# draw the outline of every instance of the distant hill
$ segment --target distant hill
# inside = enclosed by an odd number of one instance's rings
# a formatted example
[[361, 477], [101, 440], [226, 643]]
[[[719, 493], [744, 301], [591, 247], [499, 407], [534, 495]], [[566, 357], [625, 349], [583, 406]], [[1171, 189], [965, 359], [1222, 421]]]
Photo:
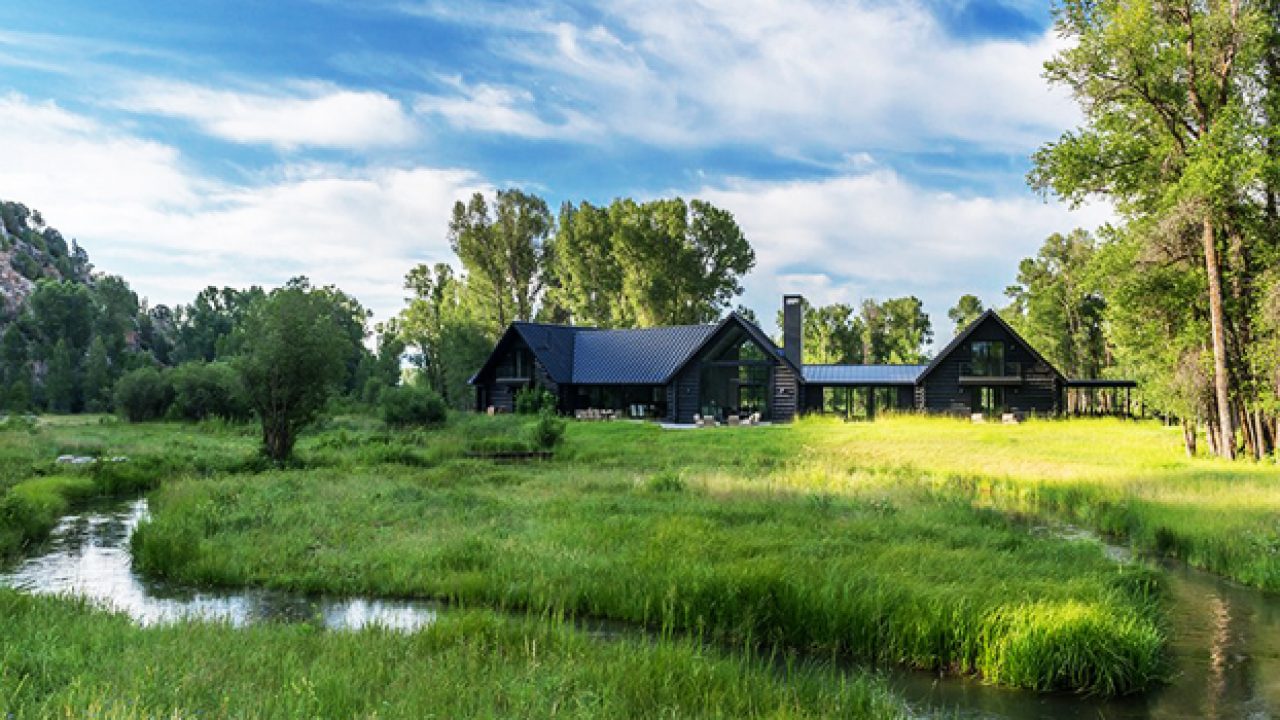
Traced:
[[90, 285], [92, 266], [85, 251], [74, 241], [68, 242], [59, 231], [46, 225], [40, 213], [17, 202], [0, 200], [0, 325], [18, 315], [34, 288], [35, 282], [41, 279], [68, 280], [80, 284]]

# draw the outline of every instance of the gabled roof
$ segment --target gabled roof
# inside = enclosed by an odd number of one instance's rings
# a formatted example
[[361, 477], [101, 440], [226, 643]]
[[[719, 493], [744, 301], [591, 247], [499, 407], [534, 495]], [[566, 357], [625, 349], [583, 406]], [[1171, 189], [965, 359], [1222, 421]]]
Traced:
[[570, 382], [572, 370], [573, 338], [576, 327], [527, 322], [513, 322], [504, 332], [483, 365], [468, 380], [468, 384], [474, 384], [478, 377], [491, 369], [511, 344], [519, 337], [536, 355], [556, 383]]
[[572, 384], [663, 384], [685, 364], [696, 349], [718, 329], [718, 325], [695, 325], [634, 329], [579, 329], [574, 338]]
[[810, 384], [832, 386], [838, 385], [863, 386], [914, 385], [917, 379], [927, 366], [923, 365], [812, 365], [806, 364], [803, 369], [804, 381]]
[[997, 323], [1009, 334], [1023, 345], [1033, 358], [1049, 367], [1059, 378], [1065, 381], [1065, 376], [1051, 363], [1046, 359], [1029, 343], [1023, 338], [1002, 318], [994, 310], [988, 309], [953, 338], [934, 358], [919, 375], [917, 380], [922, 381], [953, 352], [979, 327], [988, 320], [993, 320]]
[[[736, 323], [771, 355], [781, 362], [791, 365], [782, 352], [755, 324], [736, 313], [732, 313], [717, 324], [628, 329], [606, 329], [525, 322], [512, 323], [497, 344], [488, 359], [468, 382], [474, 383], [479, 376], [492, 368], [517, 336], [525, 342], [546, 369], [552, 380], [560, 384], [618, 385], [665, 385], [726, 326]], [[793, 367], [798, 376], [801, 369]]]
[[575, 328], [569, 326], [527, 322], [516, 322], [511, 326], [521, 337], [542, 363], [553, 380], [558, 383], [569, 382], [573, 370], [574, 354]]

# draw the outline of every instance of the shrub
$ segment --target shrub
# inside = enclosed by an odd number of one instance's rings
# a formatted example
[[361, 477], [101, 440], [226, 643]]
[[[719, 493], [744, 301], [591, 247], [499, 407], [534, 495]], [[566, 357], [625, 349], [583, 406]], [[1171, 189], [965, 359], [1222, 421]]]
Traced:
[[196, 421], [212, 417], [228, 420], [244, 420], [249, 418], [251, 412], [239, 374], [227, 363], [213, 363], [193, 362], [181, 365], [173, 370], [170, 377], [174, 392], [174, 399], [169, 411], [170, 415], [180, 419]]
[[390, 425], [403, 427], [429, 425], [444, 422], [447, 416], [447, 408], [441, 397], [430, 389], [415, 385], [402, 385], [382, 390], [380, 401], [383, 419]]
[[549, 410], [555, 412], [557, 404], [556, 395], [545, 389], [526, 388], [517, 391], [514, 401], [515, 413], [520, 414], [539, 414]]
[[114, 391], [115, 406], [120, 414], [130, 422], [139, 422], [156, 419], [164, 416], [173, 400], [173, 388], [168, 378], [155, 368], [143, 367], [126, 374], [117, 381]]
[[566, 422], [555, 414], [554, 410], [543, 410], [533, 428], [532, 433], [534, 446], [546, 450], [551, 450], [562, 442], [566, 428]]
[[657, 493], [680, 493], [684, 491], [686, 487], [685, 482], [678, 471], [671, 469], [667, 469], [650, 476], [645, 483], [645, 486], [649, 491]]

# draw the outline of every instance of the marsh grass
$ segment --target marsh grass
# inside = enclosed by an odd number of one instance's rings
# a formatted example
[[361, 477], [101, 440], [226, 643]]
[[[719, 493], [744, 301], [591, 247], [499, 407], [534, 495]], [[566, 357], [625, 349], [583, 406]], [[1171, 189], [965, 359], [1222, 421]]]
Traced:
[[153, 499], [153, 517], [134, 538], [135, 561], [145, 571], [203, 585], [259, 585], [298, 591], [442, 598], [461, 605], [611, 618], [730, 645], [781, 649], [981, 676], [1011, 686], [1118, 694], [1146, 688], [1161, 678], [1163, 640], [1150, 570], [1113, 567], [1094, 546], [1033, 537], [1003, 516], [894, 473], [851, 470], [822, 453], [792, 446], [796, 436], [786, 427], [712, 433], [666, 433], [646, 425], [574, 426], [561, 461], [526, 467], [455, 458], [427, 467], [339, 467], [170, 483]]
[[296, 465], [278, 470], [254, 462], [257, 432], [244, 426], [119, 425], [112, 422], [44, 420], [35, 432], [0, 433], [0, 458], [16, 458], [23, 470], [0, 475], [1, 486], [59, 474], [47, 459], [67, 450], [130, 455], [152, 471], [118, 481], [118, 487], [150, 487], [162, 475], [166, 482], [153, 499], [154, 519], [135, 536], [136, 562], [150, 573], [208, 585], [258, 585], [307, 591], [443, 598], [464, 605], [544, 614], [609, 617], [722, 647], [748, 647], [966, 673], [1011, 686], [1117, 694], [1147, 688], [1163, 676], [1159, 578], [1149, 568], [1113, 566], [1094, 546], [1033, 536], [1018, 515], [1071, 519], [1264, 587], [1278, 586], [1276, 516], [1280, 503], [1273, 466], [1184, 459], [1176, 433], [1149, 423], [1080, 420], [985, 426], [905, 415], [862, 424], [809, 419], [787, 426], [668, 432], [644, 423], [571, 423], [553, 462], [512, 466], [465, 458], [476, 447], [528, 440], [529, 417], [454, 416], [444, 428], [394, 432], [373, 419], [354, 416], [329, 420], [300, 439]]
[[485, 611], [452, 611], [419, 633], [405, 634], [375, 629], [355, 633], [318, 631], [311, 625], [266, 625], [243, 628], [193, 622], [147, 630], [74, 601], [30, 597], [0, 589], [0, 708], [11, 718], [85, 717], [106, 718], [207, 717], [301, 718], [305, 717], [466, 718], [737, 718], [888, 718], [904, 716], [903, 707], [876, 681], [831, 671], [770, 663], [768, 659], [725, 654], [680, 639], [597, 641], [563, 623], [537, 618], [512, 618]]

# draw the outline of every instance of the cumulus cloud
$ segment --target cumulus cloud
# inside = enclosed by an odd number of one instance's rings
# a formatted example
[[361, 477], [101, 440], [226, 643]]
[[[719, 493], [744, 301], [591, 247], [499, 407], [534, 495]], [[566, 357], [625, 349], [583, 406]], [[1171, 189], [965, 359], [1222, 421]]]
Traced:
[[415, 123], [398, 100], [378, 91], [343, 89], [320, 83], [296, 83], [284, 91], [262, 92], [217, 89], [180, 82], [151, 80], [138, 83], [116, 101], [116, 105], [126, 110], [188, 120], [212, 136], [237, 143], [270, 145], [283, 149], [314, 147], [361, 149], [405, 145], [415, 140], [418, 134]]
[[867, 297], [883, 298], [914, 294], [922, 299], [933, 320], [938, 341], [947, 339], [951, 329], [945, 313], [962, 293], [976, 293], [991, 307], [1004, 303], [1003, 290], [1016, 276], [1019, 259], [1034, 254], [1048, 235], [1078, 227], [1092, 229], [1112, 219], [1111, 209], [1099, 204], [1072, 211], [1059, 204], [1044, 203], [1027, 194], [994, 197], [962, 195], [916, 186], [887, 169], [820, 180], [790, 181], [739, 180], [698, 189], [697, 195], [733, 212], [757, 251], [757, 266], [746, 282], [748, 303], [764, 318], [771, 318], [783, 292], [800, 292], [819, 304], [835, 302], [856, 303]]
[[[543, 77], [562, 97], [537, 99], [574, 109], [618, 135], [664, 145], [763, 142], [782, 149], [816, 148], [837, 151], [867, 147], [914, 151], [948, 149], [947, 143], [970, 143], [998, 151], [1024, 151], [1075, 122], [1078, 113], [1065, 93], [1051, 92], [1040, 77], [1041, 67], [1061, 43], [1051, 31], [1029, 40], [953, 38], [924, 4], [917, 3], [739, 0], [609, 0], [588, 17], [545, 6], [538, 13], [522, 7], [516, 24], [502, 5], [469, 15], [467, 21], [485, 25], [493, 32], [492, 51]], [[451, 22], [465, 21], [434, 2], [412, 6], [415, 12]], [[509, 133], [505, 126], [495, 124], [487, 129]]]
[[48, 222], [83, 243], [100, 270], [123, 274], [139, 292], [155, 302], [186, 303], [205, 285], [276, 285], [301, 273], [320, 283], [336, 283], [386, 318], [402, 306], [401, 278], [414, 263], [452, 260], [445, 235], [451, 203], [487, 186], [475, 173], [462, 169], [293, 165], [275, 169], [268, 178], [247, 186], [209, 178], [189, 167], [178, 150], [54, 105], [11, 94], [0, 97], [0, 198], [16, 200], [41, 210]]

